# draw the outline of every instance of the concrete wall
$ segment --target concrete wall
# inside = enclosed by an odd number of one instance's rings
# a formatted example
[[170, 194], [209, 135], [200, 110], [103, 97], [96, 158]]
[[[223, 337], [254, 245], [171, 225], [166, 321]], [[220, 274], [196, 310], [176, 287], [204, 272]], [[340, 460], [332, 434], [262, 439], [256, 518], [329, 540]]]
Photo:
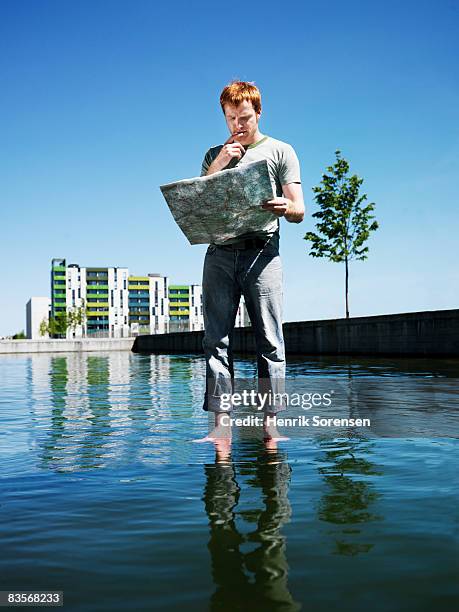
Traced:
[[[327, 354], [425, 356], [459, 356], [459, 309], [449, 310], [431, 311], [328, 320], [291, 322], [284, 324], [284, 334], [287, 354]], [[185, 332], [152, 336], [138, 336], [134, 341], [133, 352], [160, 353], [201, 353], [203, 332]], [[255, 348], [254, 338], [251, 328], [235, 328], [234, 333], [234, 351], [241, 353], [253, 353]]]
[[0, 354], [36, 353], [47, 352], [106, 351], [132, 350], [134, 338], [98, 338], [96, 339], [76, 339], [72, 340], [58, 339], [24, 340], [0, 340]]

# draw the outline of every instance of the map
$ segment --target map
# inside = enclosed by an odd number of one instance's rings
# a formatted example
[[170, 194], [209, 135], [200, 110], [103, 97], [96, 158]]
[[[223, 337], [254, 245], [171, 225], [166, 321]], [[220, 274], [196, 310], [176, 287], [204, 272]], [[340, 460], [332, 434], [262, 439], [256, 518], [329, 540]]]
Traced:
[[246, 233], [264, 230], [273, 223], [274, 214], [261, 208], [262, 203], [274, 197], [266, 159], [250, 163], [231, 169], [221, 171], [208, 176], [182, 180], [160, 186], [161, 191], [176, 222], [191, 244], [204, 244], [214, 242], [220, 243]]

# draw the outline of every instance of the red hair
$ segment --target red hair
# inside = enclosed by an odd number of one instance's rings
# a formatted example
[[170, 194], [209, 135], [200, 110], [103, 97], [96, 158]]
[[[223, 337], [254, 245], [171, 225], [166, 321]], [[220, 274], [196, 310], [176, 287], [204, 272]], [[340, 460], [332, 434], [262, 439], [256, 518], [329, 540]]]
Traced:
[[220, 102], [223, 113], [225, 112], [224, 105], [227, 104], [237, 106], [245, 100], [251, 102], [256, 113], [261, 112], [261, 95], [259, 89], [255, 86], [253, 82], [249, 82], [233, 81], [224, 88], [220, 96]]

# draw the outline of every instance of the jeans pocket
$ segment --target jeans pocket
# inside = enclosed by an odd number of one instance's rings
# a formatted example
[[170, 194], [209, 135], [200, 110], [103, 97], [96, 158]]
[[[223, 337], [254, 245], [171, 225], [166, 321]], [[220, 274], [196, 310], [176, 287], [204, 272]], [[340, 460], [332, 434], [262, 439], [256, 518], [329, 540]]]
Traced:
[[278, 256], [279, 256], [279, 249], [278, 245], [274, 243], [268, 242], [263, 248], [261, 252], [260, 253], [261, 256], [266, 258], [268, 259], [272, 259]]
[[211, 255], [213, 255], [216, 251], [216, 246], [213, 244], [209, 244], [206, 254]]
[[280, 255], [268, 255], [259, 258], [257, 265], [253, 270], [254, 274], [253, 278], [255, 291], [259, 296], [266, 295], [281, 295], [283, 290], [283, 271], [281, 259]]

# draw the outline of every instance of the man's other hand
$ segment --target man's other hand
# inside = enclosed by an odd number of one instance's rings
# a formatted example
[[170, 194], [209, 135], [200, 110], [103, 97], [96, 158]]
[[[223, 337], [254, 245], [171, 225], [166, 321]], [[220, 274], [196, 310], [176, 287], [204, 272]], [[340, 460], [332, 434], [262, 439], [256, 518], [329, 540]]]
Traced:
[[303, 221], [305, 211], [301, 183], [290, 183], [282, 186], [284, 197], [276, 197], [262, 204], [262, 208], [273, 213], [279, 217], [285, 217], [286, 221], [296, 223]]
[[284, 197], [277, 197], [267, 201], [263, 205], [262, 203], [262, 208], [274, 214], [279, 217], [285, 216], [289, 209], [290, 200]]

